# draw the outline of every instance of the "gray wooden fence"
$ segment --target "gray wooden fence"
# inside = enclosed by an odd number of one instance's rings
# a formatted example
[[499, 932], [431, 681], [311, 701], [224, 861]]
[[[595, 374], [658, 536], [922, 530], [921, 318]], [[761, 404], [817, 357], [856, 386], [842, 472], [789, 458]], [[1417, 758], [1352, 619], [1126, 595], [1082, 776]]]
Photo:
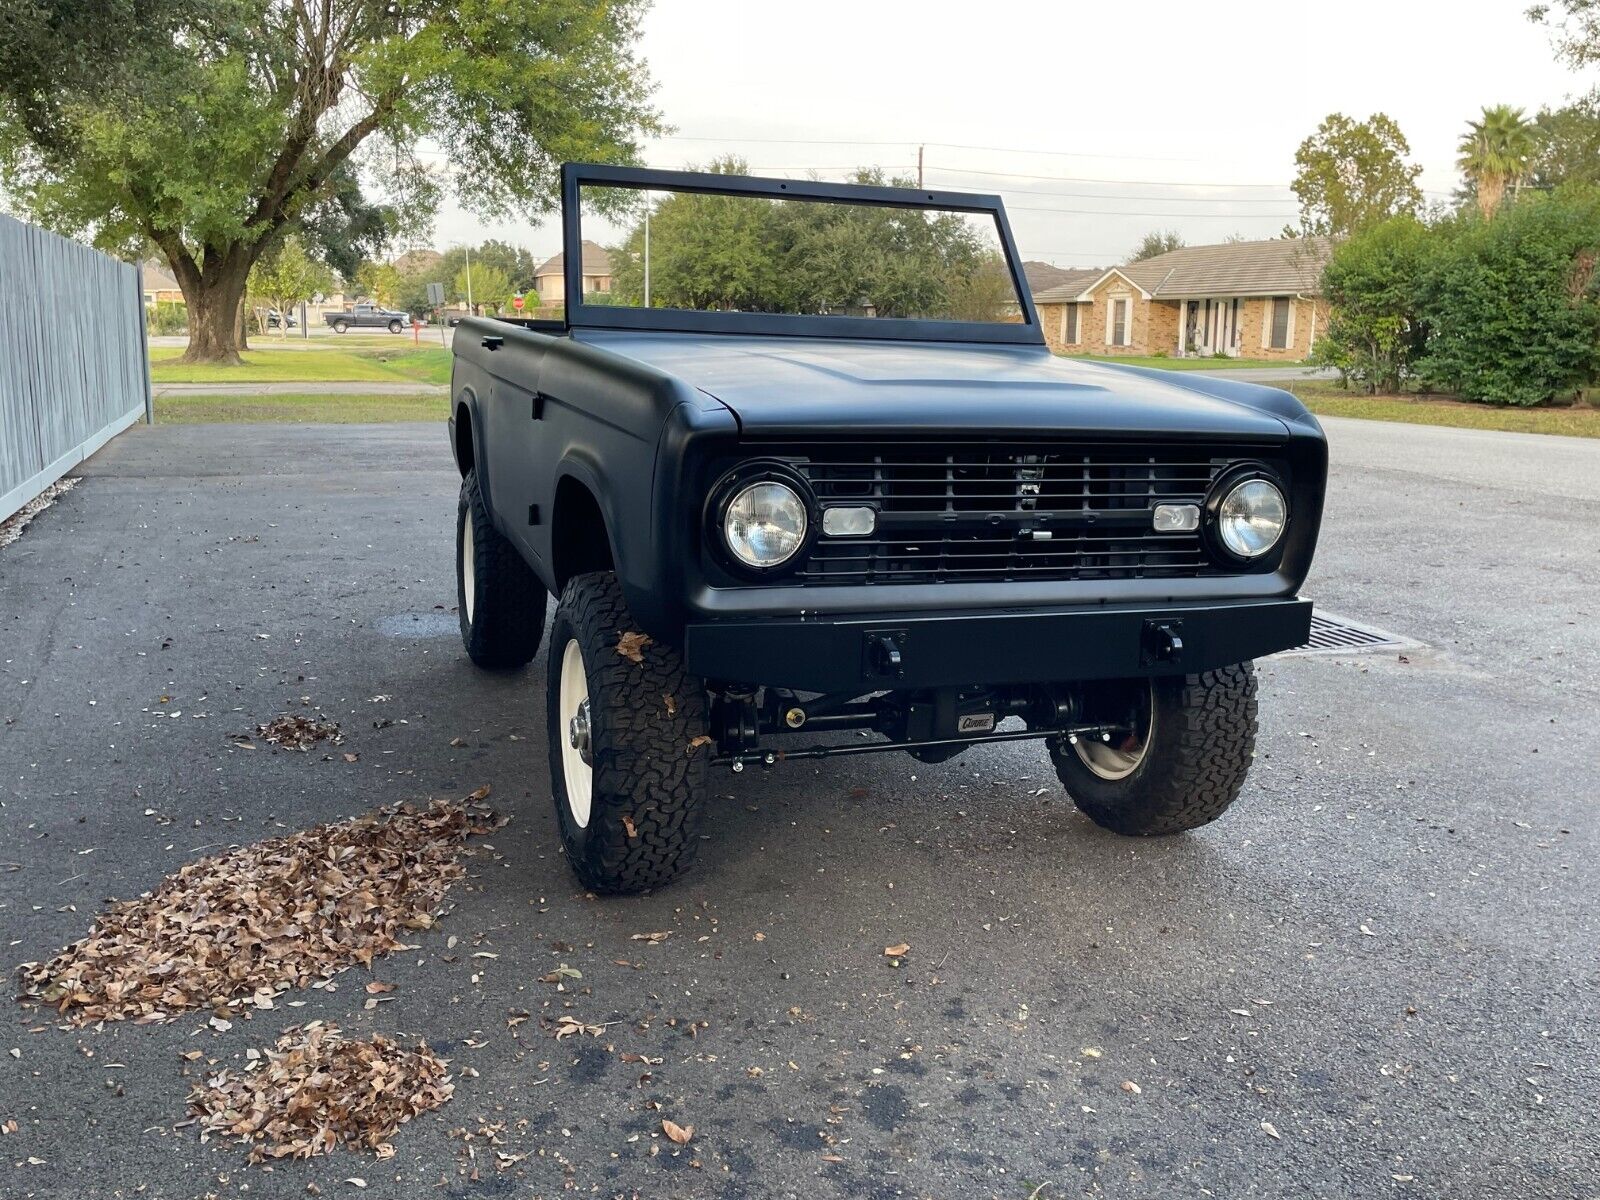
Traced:
[[151, 395], [140, 270], [82, 245], [0, 214], [0, 521], [9, 516], [136, 420], [151, 418]]

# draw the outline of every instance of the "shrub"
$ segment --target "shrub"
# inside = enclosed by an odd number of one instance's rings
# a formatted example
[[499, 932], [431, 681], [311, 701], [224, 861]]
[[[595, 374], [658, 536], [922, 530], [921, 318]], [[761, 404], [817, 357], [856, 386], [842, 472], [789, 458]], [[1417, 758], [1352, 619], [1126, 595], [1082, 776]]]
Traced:
[[168, 303], [158, 302], [147, 311], [147, 332], [153, 335], [163, 335], [184, 334], [188, 331], [187, 306], [183, 303]]
[[1423, 270], [1432, 249], [1444, 238], [1444, 232], [1430, 230], [1412, 216], [1402, 214], [1369, 227], [1336, 246], [1323, 273], [1323, 290], [1330, 306], [1328, 326], [1312, 350], [1311, 362], [1336, 368], [1345, 386], [1359, 388], [1369, 393], [1398, 391], [1412, 375], [1424, 349], [1428, 330], [1421, 313]]
[[1579, 187], [1545, 196], [1525, 196], [1503, 207], [1491, 221], [1463, 218], [1453, 236], [1444, 240], [1425, 272], [1423, 303], [1431, 329], [1420, 371], [1428, 381], [1467, 398], [1497, 404], [1528, 406], [1575, 394], [1579, 388], [1600, 378], [1600, 298], [1596, 267], [1600, 257], [1600, 189]]

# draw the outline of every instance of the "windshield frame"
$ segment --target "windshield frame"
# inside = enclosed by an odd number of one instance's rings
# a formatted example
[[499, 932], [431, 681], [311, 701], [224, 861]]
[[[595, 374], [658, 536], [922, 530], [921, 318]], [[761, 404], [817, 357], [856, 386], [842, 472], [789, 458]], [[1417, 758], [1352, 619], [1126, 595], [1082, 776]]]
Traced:
[[[568, 162], [562, 165], [563, 239], [566, 327], [697, 333], [724, 333], [853, 339], [1044, 345], [1044, 337], [1000, 196], [996, 195], [746, 176]], [[703, 194], [828, 201], [912, 209], [931, 209], [992, 216], [1017, 299], [1021, 322], [997, 322], [637, 308], [583, 303], [581, 190], [585, 185], [626, 187]]]

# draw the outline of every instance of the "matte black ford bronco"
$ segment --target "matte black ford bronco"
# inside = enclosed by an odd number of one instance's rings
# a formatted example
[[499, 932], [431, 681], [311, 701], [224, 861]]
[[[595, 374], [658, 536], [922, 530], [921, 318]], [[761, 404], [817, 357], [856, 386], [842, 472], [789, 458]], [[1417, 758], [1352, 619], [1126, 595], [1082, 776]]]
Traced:
[[[712, 771], [898, 748], [933, 763], [985, 742], [1043, 740], [1066, 792], [1098, 824], [1125, 835], [1175, 834], [1214, 820], [1239, 796], [1258, 726], [1253, 659], [1306, 641], [1311, 603], [1297, 597], [1318, 536], [1326, 474], [1326, 439], [1295, 397], [1265, 386], [1058, 358], [1046, 348], [999, 198], [961, 193], [572, 165], [563, 171], [566, 315], [560, 323], [466, 319], [455, 334], [451, 443], [462, 478], [457, 524], [460, 630], [472, 661], [492, 670], [524, 667], [545, 639], [548, 596], [558, 597], [548, 642], [547, 722], [552, 794], [566, 853], [582, 883], [599, 892], [631, 892], [664, 884], [691, 863]], [[581, 245], [586, 234], [615, 244], [611, 293], [584, 295]]]

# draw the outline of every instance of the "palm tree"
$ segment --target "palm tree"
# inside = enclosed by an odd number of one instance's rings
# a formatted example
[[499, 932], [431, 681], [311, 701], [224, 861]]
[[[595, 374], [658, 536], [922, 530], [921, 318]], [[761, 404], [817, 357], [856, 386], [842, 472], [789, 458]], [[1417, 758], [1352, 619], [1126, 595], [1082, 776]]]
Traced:
[[1528, 173], [1536, 145], [1533, 125], [1524, 118], [1524, 110], [1505, 105], [1483, 108], [1481, 120], [1469, 122], [1468, 130], [1459, 143], [1458, 165], [1475, 188], [1478, 204], [1485, 219], [1492, 218], [1508, 187], [1517, 188]]

